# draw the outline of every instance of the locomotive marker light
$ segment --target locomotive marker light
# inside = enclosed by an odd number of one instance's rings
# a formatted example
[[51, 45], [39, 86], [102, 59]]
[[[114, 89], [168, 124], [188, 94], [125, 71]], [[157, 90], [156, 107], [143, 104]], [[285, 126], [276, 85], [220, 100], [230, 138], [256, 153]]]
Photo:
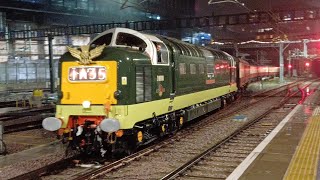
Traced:
[[99, 126], [100, 127], [102, 131], [110, 133], [113, 132], [115, 132], [120, 129], [120, 122], [116, 119], [108, 118], [104, 118], [106, 119], [102, 120]]
[[62, 121], [60, 119], [53, 117], [47, 117], [49, 118], [45, 118], [42, 122], [42, 124], [43, 128], [49, 131], [55, 131], [61, 128], [62, 124]]
[[86, 100], [87, 101], [83, 101], [82, 104], [83, 108], [87, 109], [90, 108], [91, 104], [91, 102]]

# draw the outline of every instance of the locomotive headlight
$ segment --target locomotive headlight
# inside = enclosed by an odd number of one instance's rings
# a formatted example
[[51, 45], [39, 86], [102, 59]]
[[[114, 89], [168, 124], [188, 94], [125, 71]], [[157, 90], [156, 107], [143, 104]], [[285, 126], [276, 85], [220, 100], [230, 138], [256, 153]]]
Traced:
[[55, 131], [61, 128], [62, 124], [62, 121], [60, 119], [53, 117], [47, 117], [49, 118], [45, 118], [42, 122], [42, 124], [43, 128], [49, 131]]
[[82, 104], [83, 108], [90, 108], [91, 103], [89, 102], [91, 101], [83, 101]]
[[100, 127], [102, 131], [110, 133], [111, 132], [115, 132], [120, 129], [120, 122], [116, 119], [108, 118], [104, 118], [106, 119], [102, 120], [99, 126]]

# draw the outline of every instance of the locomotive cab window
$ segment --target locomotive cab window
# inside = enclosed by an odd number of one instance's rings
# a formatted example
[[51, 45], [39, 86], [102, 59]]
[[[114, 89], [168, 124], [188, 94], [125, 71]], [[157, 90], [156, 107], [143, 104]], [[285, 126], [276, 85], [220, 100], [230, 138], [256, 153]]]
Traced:
[[93, 42], [90, 44], [97, 46], [105, 44], [108, 45], [111, 43], [111, 38], [112, 40], [113, 33], [109, 33], [107, 34], [102, 36], [97, 39]]
[[168, 64], [169, 60], [169, 59], [168, 55], [169, 56], [167, 48], [164, 43], [158, 42], [153, 42], [155, 46], [156, 52], [157, 65], [158, 64]]
[[120, 32], [117, 35], [116, 41], [116, 45], [120, 45], [134, 47], [138, 48], [140, 51], [144, 51], [147, 46], [145, 42], [143, 40], [136, 36], [131, 34]]

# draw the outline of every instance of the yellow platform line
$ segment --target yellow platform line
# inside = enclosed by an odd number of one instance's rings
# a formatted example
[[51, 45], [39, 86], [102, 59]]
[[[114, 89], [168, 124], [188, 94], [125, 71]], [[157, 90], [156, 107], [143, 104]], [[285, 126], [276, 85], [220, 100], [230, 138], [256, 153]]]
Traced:
[[320, 116], [315, 114], [309, 119], [310, 123], [308, 124], [300, 141], [296, 151], [292, 159], [285, 175], [284, 179], [289, 180], [303, 180], [315, 180], [317, 175], [317, 170], [319, 158], [320, 142]]

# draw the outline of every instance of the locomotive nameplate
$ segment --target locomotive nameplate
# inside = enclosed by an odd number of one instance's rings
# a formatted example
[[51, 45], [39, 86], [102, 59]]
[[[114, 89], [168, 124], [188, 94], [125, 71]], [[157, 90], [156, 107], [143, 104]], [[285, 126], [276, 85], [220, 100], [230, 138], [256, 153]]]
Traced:
[[79, 67], [70, 67], [69, 70], [69, 81], [74, 82], [86, 82], [95, 81], [93, 82], [102, 81], [106, 81], [106, 67], [100, 66], [83, 66]]

